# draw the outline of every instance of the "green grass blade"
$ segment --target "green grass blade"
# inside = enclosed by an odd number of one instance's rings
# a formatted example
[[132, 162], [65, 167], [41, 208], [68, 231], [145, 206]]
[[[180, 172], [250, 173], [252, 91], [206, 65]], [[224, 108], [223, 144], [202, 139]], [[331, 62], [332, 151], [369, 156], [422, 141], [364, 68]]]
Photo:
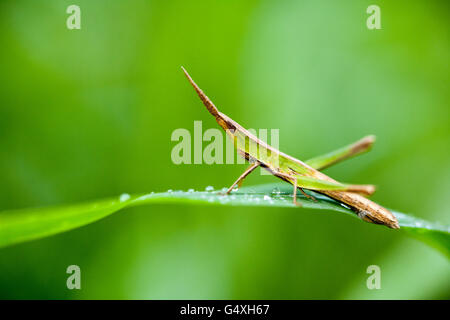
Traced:
[[127, 201], [122, 201], [118, 198], [113, 198], [108, 200], [98, 200], [90, 203], [44, 208], [38, 208], [14, 210], [0, 212], [0, 247], [21, 242], [37, 239], [66, 231], [91, 223], [109, 215], [127, 206]]
[[[226, 196], [217, 191], [211, 192], [188, 192], [178, 191], [137, 195], [129, 195], [125, 194], [119, 197], [82, 204], [45, 208], [14, 210], [0, 212], [0, 247], [6, 246], [41, 238], [66, 231], [86, 225], [127, 207], [156, 203], [180, 203], [202, 205], [252, 206], [277, 207], [292, 207], [303, 210], [294, 206], [292, 202], [292, 185], [275, 183], [243, 188]], [[425, 221], [403, 213], [393, 211], [397, 218], [401, 227], [400, 232], [411, 236], [426, 243], [442, 252], [450, 258], [450, 227]], [[316, 197], [317, 202], [307, 199], [302, 195], [298, 195], [298, 201], [305, 208], [336, 211], [357, 218], [354, 212], [330, 198], [320, 194], [308, 191]]]

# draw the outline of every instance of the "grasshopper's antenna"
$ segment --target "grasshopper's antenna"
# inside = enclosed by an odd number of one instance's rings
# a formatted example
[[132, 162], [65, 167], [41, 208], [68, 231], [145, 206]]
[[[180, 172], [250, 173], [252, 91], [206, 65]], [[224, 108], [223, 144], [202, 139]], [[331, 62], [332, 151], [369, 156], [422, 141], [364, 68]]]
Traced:
[[186, 70], [185, 70], [183, 66], [181, 66], [181, 68], [189, 81], [194, 88], [200, 98], [205, 106], [212, 115], [217, 118], [221, 118], [221, 117], [218, 110], [213, 103], [203, 92], [193, 80]]

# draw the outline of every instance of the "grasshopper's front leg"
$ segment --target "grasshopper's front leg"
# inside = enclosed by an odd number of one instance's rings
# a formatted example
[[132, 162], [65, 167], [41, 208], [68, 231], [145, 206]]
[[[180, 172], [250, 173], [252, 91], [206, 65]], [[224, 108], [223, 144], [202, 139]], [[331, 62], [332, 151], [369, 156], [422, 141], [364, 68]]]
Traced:
[[229, 194], [237, 184], [240, 186], [242, 182], [246, 177], [247, 176], [259, 166], [260, 166], [260, 163], [256, 161], [247, 169], [246, 170], [231, 186], [227, 191], [226, 194]]

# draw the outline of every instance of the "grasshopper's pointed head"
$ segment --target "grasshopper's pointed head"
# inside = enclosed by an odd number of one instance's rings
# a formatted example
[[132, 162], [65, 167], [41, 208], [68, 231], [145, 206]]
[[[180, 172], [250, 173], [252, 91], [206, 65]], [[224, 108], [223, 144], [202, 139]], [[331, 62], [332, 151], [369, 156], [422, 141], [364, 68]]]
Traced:
[[219, 112], [218, 110], [212, 102], [203, 92], [193, 80], [186, 70], [185, 70], [183, 66], [181, 66], [182, 69], [185, 75], [191, 84], [194, 88], [200, 98], [207, 109], [213, 116], [217, 118], [219, 116]]
[[234, 130], [236, 129], [234, 125], [232, 120], [225, 115], [218, 111], [217, 107], [213, 103], [203, 92], [193, 80], [186, 70], [181, 65], [181, 68], [189, 81], [194, 88], [198, 95], [209, 112], [215, 117], [218, 124], [225, 130]]

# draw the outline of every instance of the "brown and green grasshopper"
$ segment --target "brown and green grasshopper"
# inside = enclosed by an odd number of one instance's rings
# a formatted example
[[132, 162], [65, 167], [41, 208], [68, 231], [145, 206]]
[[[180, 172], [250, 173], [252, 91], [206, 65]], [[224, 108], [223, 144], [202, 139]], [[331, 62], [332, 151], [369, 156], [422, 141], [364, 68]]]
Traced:
[[373, 137], [369, 136], [346, 148], [339, 150], [330, 156], [311, 159], [306, 163], [281, 152], [262, 141], [229, 117], [219, 111], [212, 102], [195, 83], [185, 69], [181, 67], [207, 109], [215, 118], [218, 123], [232, 140], [239, 154], [251, 163], [250, 167], [238, 178], [228, 190], [228, 194], [236, 185], [240, 185], [247, 175], [260, 166], [267, 170], [275, 176], [293, 185], [293, 202], [297, 205], [297, 188], [307, 197], [316, 200], [302, 190], [305, 189], [312, 190], [326, 195], [352, 208], [360, 218], [365, 221], [377, 224], [381, 224], [394, 229], [399, 229], [398, 221], [390, 211], [363, 196], [372, 194], [376, 189], [371, 185], [351, 185], [340, 183], [324, 174], [318, 170], [363, 151], [373, 143]]

